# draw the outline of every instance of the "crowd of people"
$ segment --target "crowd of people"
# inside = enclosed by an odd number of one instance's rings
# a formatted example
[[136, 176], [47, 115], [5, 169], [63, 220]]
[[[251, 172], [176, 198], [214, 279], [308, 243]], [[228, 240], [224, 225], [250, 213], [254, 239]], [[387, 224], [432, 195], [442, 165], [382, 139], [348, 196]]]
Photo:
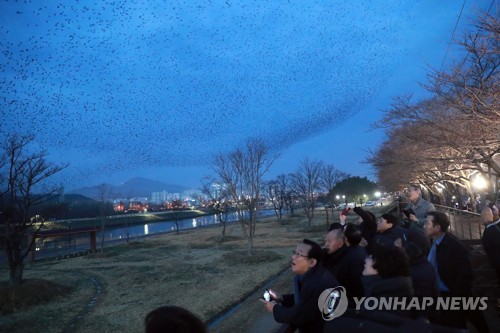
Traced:
[[[346, 330], [353, 332], [366, 330], [368, 326], [370, 332], [385, 332], [410, 331], [410, 327], [423, 332], [459, 332], [467, 328], [467, 322], [471, 323], [478, 332], [490, 332], [483, 314], [478, 308], [438, 309], [432, 306], [408, 310], [400, 309], [370, 311], [357, 307], [356, 301], [363, 297], [410, 299], [415, 298], [422, 300], [430, 298], [453, 299], [474, 297], [473, 290], [474, 276], [470, 252], [460, 241], [449, 232], [450, 221], [447, 214], [436, 211], [435, 205], [423, 199], [420, 187], [411, 185], [409, 189], [409, 202], [401, 217], [386, 212], [377, 219], [373, 214], [358, 207], [352, 209], [360, 218], [353, 223], [347, 223], [344, 212], [339, 216], [340, 221], [332, 224], [325, 238], [322, 266], [334, 276], [328, 288], [345, 287], [349, 307], [342, 317], [326, 322], [316, 315], [308, 318], [312, 322], [323, 325], [323, 329], [317, 329], [301, 316], [298, 323], [295, 316], [285, 317], [279, 314], [287, 310], [291, 315], [300, 308], [307, 297], [317, 298], [325, 288], [318, 284], [315, 292], [303, 294], [300, 283], [302, 275], [298, 275], [294, 284], [294, 294], [287, 297], [296, 303], [282, 303], [279, 298], [269, 301], [265, 308], [272, 313], [276, 321], [288, 324], [302, 332], [336, 332]], [[500, 229], [497, 205], [486, 207], [482, 215], [486, 227], [483, 238], [483, 247], [497, 273], [500, 287]], [[292, 257], [292, 267], [302, 260], [312, 260], [307, 256]], [[304, 272], [309, 280], [314, 271]], [[316, 257], [315, 265], [320, 264]]]
[[[374, 310], [360, 307], [360, 298], [434, 299], [439, 298], [473, 297], [473, 284], [474, 276], [470, 252], [460, 241], [449, 232], [450, 221], [446, 213], [436, 211], [434, 205], [423, 199], [419, 186], [410, 186], [408, 206], [403, 210], [402, 218], [386, 212], [377, 219], [374, 214], [357, 206], [353, 210], [359, 218], [354, 222], [346, 223], [347, 212], [343, 211], [339, 217], [339, 222], [333, 223], [325, 236], [324, 247], [306, 238], [292, 251], [291, 268], [294, 274], [293, 283], [293, 293], [284, 295], [274, 290], [270, 290], [264, 306], [277, 322], [287, 324], [289, 332], [313, 333], [318, 332], [461, 332], [467, 328], [467, 322], [471, 323], [479, 333], [490, 332], [483, 314], [479, 309], [440, 310], [433, 307], [407, 309], [401, 308]], [[172, 307], [162, 307], [151, 312], [145, 319], [146, 333], [167, 332], [207, 332], [200, 319], [183, 309]], [[491, 204], [482, 211], [481, 218], [485, 226], [482, 242], [484, 250], [496, 272], [500, 287], [500, 221], [498, 205]], [[318, 304], [325, 290], [336, 290], [342, 288], [328, 304], [330, 310], [339, 305], [340, 293], [345, 292], [345, 309], [340, 317], [327, 321]], [[168, 326], [171, 330], [161, 330]]]

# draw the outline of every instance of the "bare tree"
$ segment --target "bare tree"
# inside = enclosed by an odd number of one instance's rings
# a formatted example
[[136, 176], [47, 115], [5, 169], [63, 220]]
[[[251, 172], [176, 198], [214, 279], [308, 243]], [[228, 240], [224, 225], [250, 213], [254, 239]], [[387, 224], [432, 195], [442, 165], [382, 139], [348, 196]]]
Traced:
[[[109, 209], [109, 201], [112, 195], [111, 191], [107, 185], [103, 183], [103, 184], [99, 185], [97, 189], [98, 193], [99, 210], [98, 214], [98, 218], [100, 222], [101, 228], [101, 252], [104, 253], [104, 241], [106, 224], [108, 216]], [[129, 241], [128, 222], [127, 224], [127, 242]]]
[[295, 204], [297, 196], [293, 187], [291, 179], [292, 179], [292, 174], [285, 175], [285, 179], [287, 179], [287, 183], [286, 190], [284, 198], [285, 198], [285, 206], [292, 216], [294, 215]]
[[500, 175], [500, 138], [498, 128], [500, 124], [499, 85], [498, 68], [500, 61], [498, 54], [499, 20], [485, 13], [475, 23], [475, 31], [465, 33], [463, 40], [458, 43], [465, 51], [465, 57], [454, 65], [450, 71], [433, 71], [429, 76], [429, 83], [423, 85], [430, 93], [430, 97], [415, 102], [409, 97], [405, 96], [397, 98], [391, 108], [376, 126], [386, 128], [388, 138], [382, 145], [368, 160], [377, 170], [379, 181], [389, 188], [394, 188], [408, 182], [418, 182], [433, 192], [437, 183], [442, 190], [456, 190], [460, 188], [472, 197], [471, 174], [480, 173], [486, 178], [495, 179]]
[[8, 136], [6, 140], [1, 147], [2, 151], [0, 158], [0, 194], [1, 216], [4, 225], [5, 249], [9, 264], [10, 284], [21, 284], [24, 268], [24, 259], [31, 250], [35, 241], [34, 236], [26, 243], [26, 234], [31, 233], [36, 234], [43, 225], [43, 217], [37, 217], [34, 207], [48, 200], [52, 196], [61, 192], [60, 188], [44, 188], [44, 182], [50, 177], [64, 169], [67, 165], [56, 165], [46, 160], [46, 151], [30, 153], [30, 145], [35, 140], [33, 135], [23, 135], [13, 134]]
[[228, 193], [223, 185], [215, 180], [210, 178], [206, 177], [204, 183], [202, 183], [202, 193], [206, 194], [211, 199], [211, 203], [216, 215], [219, 222], [222, 226], [221, 236], [220, 241], [224, 242], [225, 238], [226, 224], [230, 210], [231, 206], [229, 202], [229, 198]]
[[[247, 240], [247, 251], [248, 255], [253, 255], [253, 238], [255, 234], [256, 222], [259, 207], [258, 203], [260, 196], [260, 191], [262, 184], [262, 178], [274, 161], [275, 157], [270, 156], [267, 146], [261, 140], [255, 139], [249, 139], [243, 149], [239, 148], [227, 154], [220, 154], [216, 155], [213, 169], [216, 174], [237, 206], [244, 234]], [[247, 211], [248, 219], [243, 218], [242, 210]]]
[[329, 195], [330, 191], [334, 188], [337, 183], [349, 176], [345, 173], [339, 170], [332, 164], [329, 164], [324, 166], [321, 172], [321, 186], [323, 190], [326, 195], [328, 205], [325, 207], [326, 217], [326, 224], [329, 225], [329, 206], [333, 217], [334, 203], [334, 195]]
[[287, 206], [287, 198], [289, 195], [290, 189], [289, 182], [289, 178], [285, 175], [278, 175], [277, 178], [269, 182], [268, 183], [268, 190], [269, 196], [273, 205], [277, 219], [282, 220], [283, 213], [283, 209]]
[[291, 180], [292, 186], [303, 208], [309, 223], [311, 227], [311, 222], [314, 216], [315, 207], [317, 199], [318, 192], [321, 188], [321, 174], [323, 167], [323, 162], [319, 161], [311, 161], [306, 158], [301, 161], [298, 170], [292, 175]]

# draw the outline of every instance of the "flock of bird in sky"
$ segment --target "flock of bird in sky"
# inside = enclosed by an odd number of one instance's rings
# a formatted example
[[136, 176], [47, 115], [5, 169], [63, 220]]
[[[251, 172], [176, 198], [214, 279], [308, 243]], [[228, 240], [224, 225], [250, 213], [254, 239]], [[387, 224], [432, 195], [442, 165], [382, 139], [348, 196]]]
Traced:
[[[240, 146], [250, 137], [261, 138], [277, 153], [318, 134], [334, 129], [359, 112], [378, 95], [396, 73], [395, 68], [404, 64], [418, 27], [418, 21], [425, 13], [418, 13], [424, 6], [420, 2], [394, 1], [256, 1], [162, 0], [16, 1], [2, 0], [0, 7], [0, 103], [1, 114], [0, 139], [13, 132], [36, 134], [36, 144], [49, 152], [49, 161], [70, 163], [63, 176], [68, 187], [94, 184], [124, 173], [135, 174], [149, 167], [161, 168], [210, 165], [216, 153], [228, 151]], [[308, 153], [297, 151], [297, 160], [306, 157]], [[452, 22], [444, 36], [450, 37]], [[441, 40], [443, 50], [446, 40]]]

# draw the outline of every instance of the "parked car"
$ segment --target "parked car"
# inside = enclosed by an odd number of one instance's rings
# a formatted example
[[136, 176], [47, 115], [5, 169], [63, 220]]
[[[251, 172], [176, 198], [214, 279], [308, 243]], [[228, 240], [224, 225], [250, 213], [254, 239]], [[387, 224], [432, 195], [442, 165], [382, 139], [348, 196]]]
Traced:
[[376, 206], [376, 202], [372, 201], [367, 201], [365, 204], [365, 206]]

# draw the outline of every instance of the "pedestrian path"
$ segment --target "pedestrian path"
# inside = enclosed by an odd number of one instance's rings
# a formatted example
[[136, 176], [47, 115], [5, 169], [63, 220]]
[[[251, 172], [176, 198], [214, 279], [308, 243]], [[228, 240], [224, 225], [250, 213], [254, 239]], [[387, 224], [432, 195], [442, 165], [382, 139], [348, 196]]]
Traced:
[[290, 269], [286, 269], [285, 271], [270, 281], [255, 292], [250, 295], [238, 305], [231, 309], [229, 313], [216, 322], [209, 324], [208, 328], [211, 333], [224, 333], [228, 332], [235, 333], [277, 333], [284, 325], [275, 322], [272, 314], [266, 311], [264, 305], [261, 301], [262, 292], [266, 289], [273, 289], [283, 293], [288, 293], [292, 292], [293, 288], [292, 284], [293, 274]]

